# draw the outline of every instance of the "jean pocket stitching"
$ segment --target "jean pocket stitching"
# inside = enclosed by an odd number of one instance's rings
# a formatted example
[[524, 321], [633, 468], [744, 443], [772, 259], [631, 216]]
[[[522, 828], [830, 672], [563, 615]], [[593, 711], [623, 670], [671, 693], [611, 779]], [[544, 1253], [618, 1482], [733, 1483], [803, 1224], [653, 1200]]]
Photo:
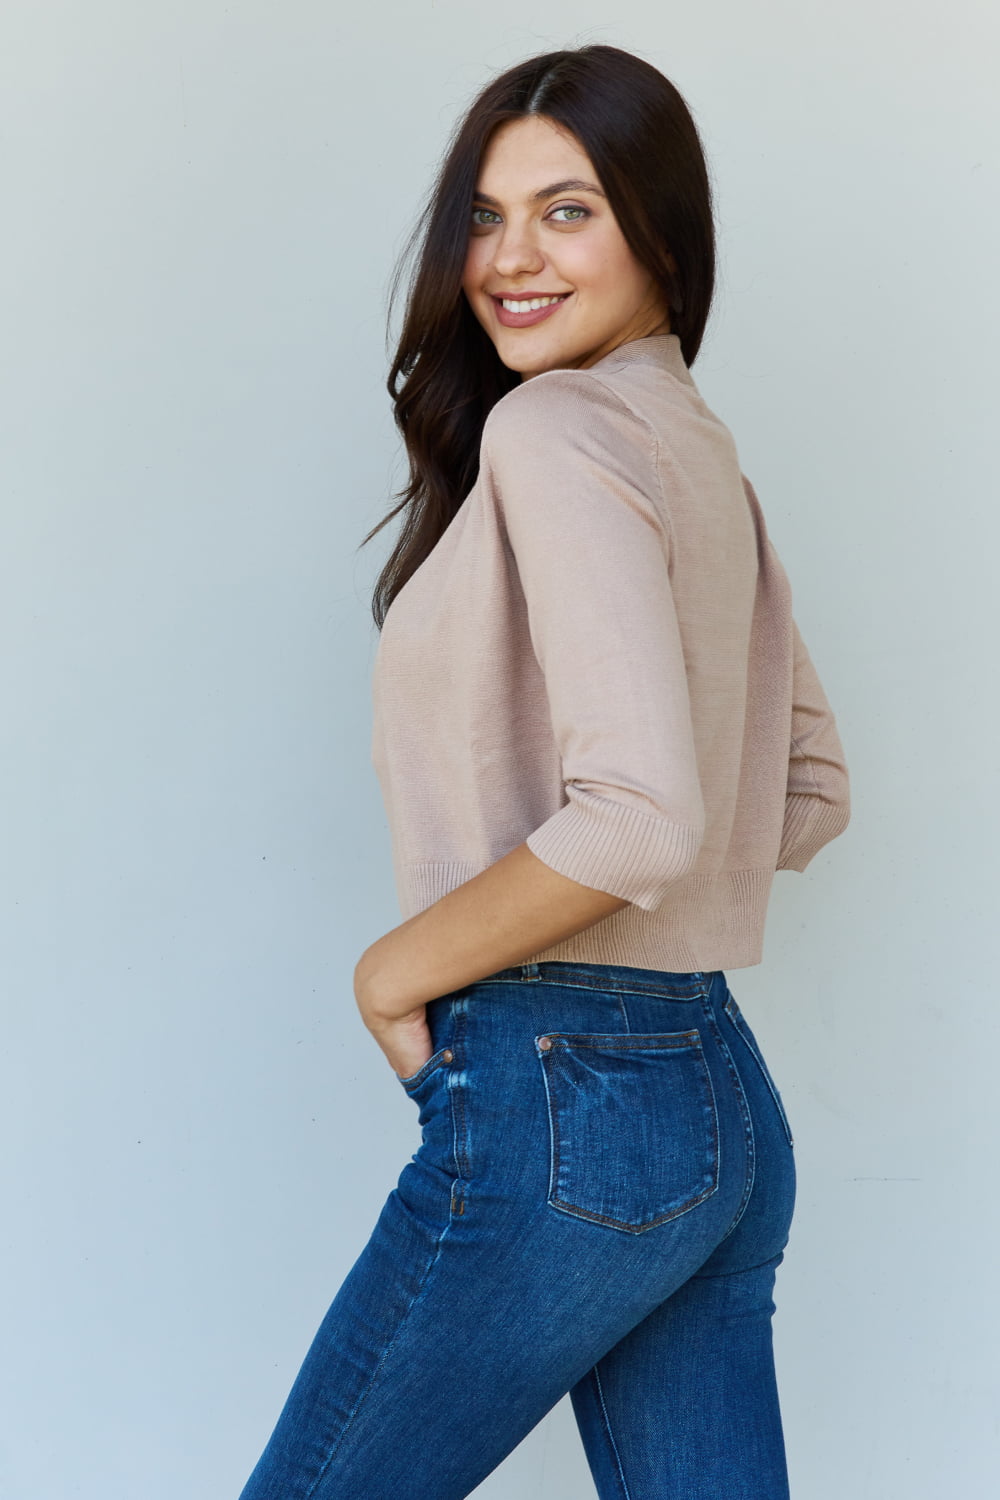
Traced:
[[[585, 1221], [638, 1234], [686, 1213], [718, 1189], [720, 1159], [718, 1117], [714, 1087], [701, 1035], [696, 1029], [673, 1033], [621, 1035], [550, 1033], [541, 1039], [550, 1045], [538, 1049], [545, 1087], [550, 1134], [550, 1161], [548, 1203], [554, 1209]], [[612, 1054], [685, 1052], [698, 1062], [695, 1091], [710, 1122], [708, 1136], [698, 1137], [704, 1181], [687, 1195], [658, 1212], [641, 1217], [633, 1205], [630, 1219], [621, 1213], [608, 1213], [567, 1196], [560, 1188], [560, 1178], [574, 1166], [563, 1130], [561, 1115], [570, 1113], [569, 1107], [559, 1107], [558, 1058], [586, 1052]], [[628, 1165], [628, 1176], [635, 1178], [635, 1162]], [[661, 1198], [668, 1190], [659, 1188]]]
[[729, 991], [723, 1008], [755, 1061], [765, 1081], [774, 1100], [789, 1145], [794, 1147], [794, 1138], [781, 1096], [760, 1050], [753, 1038], [751, 1030], [733, 994]]
[[442, 1047], [435, 1052], [415, 1073], [404, 1077], [396, 1074], [396, 1078], [406, 1092], [410, 1092], [447, 1061], [450, 1061], [450, 1048]]

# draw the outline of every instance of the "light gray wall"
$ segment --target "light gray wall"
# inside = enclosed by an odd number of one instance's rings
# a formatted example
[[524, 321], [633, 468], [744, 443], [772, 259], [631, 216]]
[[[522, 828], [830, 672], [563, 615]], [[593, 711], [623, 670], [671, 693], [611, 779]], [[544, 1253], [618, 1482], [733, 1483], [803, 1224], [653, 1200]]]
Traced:
[[[491, 73], [530, 53], [600, 39], [640, 52], [674, 79], [697, 113], [718, 185], [722, 260], [719, 299], [694, 375], [734, 434], [795, 587], [798, 618], [837, 711], [853, 775], [854, 823], [805, 873], [776, 879], [764, 965], [729, 975], [779, 1079], [796, 1135], [800, 1199], [776, 1294], [775, 1339], [795, 1500], [984, 1497], [996, 1472], [996, 781], [996, 457], [997, 208], [996, 11], [985, 3], [711, 3], [666, 8], [649, 0], [382, 3], [343, 10], [329, 4], [6, 0], [0, 19], [2, 341], [2, 874], [0, 1494], [13, 1500], [236, 1500], [314, 1331], [415, 1142], [415, 1114], [354, 1014], [351, 971], [363, 947], [397, 923], [387, 833], [370, 758], [371, 587], [391, 539], [356, 550], [403, 474], [383, 385], [386, 279], [455, 117]], [[577, 1500], [593, 1491], [564, 1402], [478, 1492], [495, 1500]]]

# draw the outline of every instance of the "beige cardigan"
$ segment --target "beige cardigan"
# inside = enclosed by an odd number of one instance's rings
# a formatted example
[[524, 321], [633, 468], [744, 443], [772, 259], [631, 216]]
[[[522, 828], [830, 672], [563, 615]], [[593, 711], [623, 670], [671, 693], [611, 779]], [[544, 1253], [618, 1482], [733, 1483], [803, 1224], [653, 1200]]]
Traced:
[[843, 830], [849, 818], [849, 779], [834, 717], [792, 615], [790, 587], [727, 426], [706, 406], [685, 363], [677, 334], [627, 342], [588, 369], [548, 371], [523, 382], [493, 406], [483, 430], [479, 477], [431, 553], [398, 593], [385, 617], [374, 662], [372, 759], [385, 801], [401, 915], [413, 916], [526, 840], [534, 855], [564, 875], [630, 902], [590, 928], [523, 959], [578, 960], [680, 972], [725, 969], [760, 963], [767, 906], [775, 868], [803, 870], [819, 849]]

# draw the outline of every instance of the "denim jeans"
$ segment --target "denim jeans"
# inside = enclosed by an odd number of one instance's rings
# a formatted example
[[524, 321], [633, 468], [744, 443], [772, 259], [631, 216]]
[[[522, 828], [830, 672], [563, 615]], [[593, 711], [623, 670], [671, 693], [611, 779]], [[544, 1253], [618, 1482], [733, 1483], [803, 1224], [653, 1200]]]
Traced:
[[569, 1393], [598, 1495], [608, 1500], [787, 1500], [788, 1482], [772, 1348], [773, 1285], [788, 1237], [795, 1196], [793, 1141], [780, 1094], [722, 972], [672, 973], [615, 965], [550, 961], [508, 968], [429, 1002], [433, 1056], [401, 1085], [417, 1108], [421, 1140], [312, 1342], [241, 1500], [462, 1500], [489, 1474], [565, 1393]]

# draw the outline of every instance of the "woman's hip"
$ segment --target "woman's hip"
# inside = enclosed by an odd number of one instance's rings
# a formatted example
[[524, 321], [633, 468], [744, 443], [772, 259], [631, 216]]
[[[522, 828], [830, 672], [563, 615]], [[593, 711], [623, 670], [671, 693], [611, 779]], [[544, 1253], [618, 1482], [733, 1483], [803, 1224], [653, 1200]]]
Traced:
[[680, 975], [617, 966], [552, 962], [509, 968], [432, 1001], [427, 1009], [435, 1051], [425, 1068], [401, 1084], [417, 1105], [423, 1137], [411, 1178], [428, 1169], [451, 1179], [448, 1213], [520, 1215], [540, 1231], [553, 1230], [558, 1244], [571, 1227], [608, 1254], [616, 1240], [632, 1256], [685, 1240], [706, 1256], [747, 1207], [758, 1163], [754, 1126], [775, 1125], [777, 1097], [726, 1005], [734, 1005], [722, 971]]

